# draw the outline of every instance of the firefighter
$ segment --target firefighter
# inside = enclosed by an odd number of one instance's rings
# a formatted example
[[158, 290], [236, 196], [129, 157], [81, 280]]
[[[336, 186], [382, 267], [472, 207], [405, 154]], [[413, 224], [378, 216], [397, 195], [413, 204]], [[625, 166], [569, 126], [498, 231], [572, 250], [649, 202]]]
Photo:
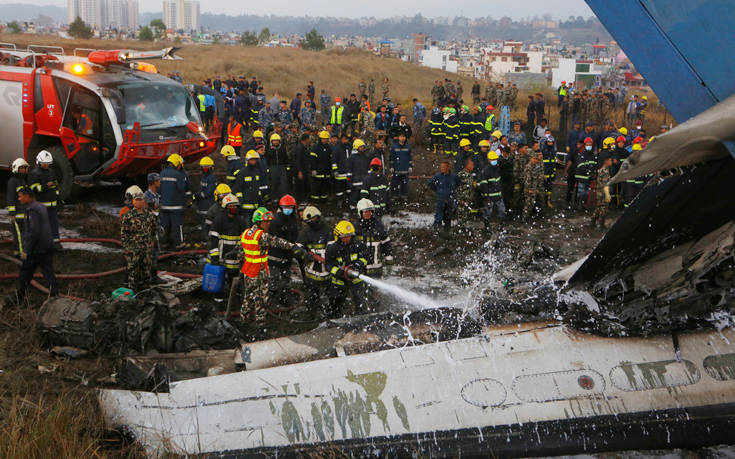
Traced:
[[584, 149], [579, 152], [575, 172], [575, 180], [577, 184], [577, 203], [583, 207], [587, 207], [590, 188], [590, 184], [593, 178], [593, 175], [596, 170], [597, 161], [596, 161], [593, 149], [593, 139], [587, 136], [584, 140]]
[[224, 145], [219, 153], [225, 158], [227, 163], [226, 166], [227, 171], [226, 174], [226, 182], [228, 186], [233, 187], [235, 179], [235, 172], [244, 166], [240, 156], [236, 154], [235, 148], [229, 145]]
[[[268, 263], [270, 271], [269, 284], [271, 306], [283, 305], [287, 304], [290, 293], [290, 272], [291, 264], [294, 253], [290, 250], [273, 247], [268, 254]], [[296, 211], [297, 203], [293, 196], [286, 194], [280, 198], [278, 204], [279, 208], [275, 215], [268, 231], [271, 235], [281, 238], [289, 242], [295, 243], [298, 236], [298, 215]]]
[[207, 241], [208, 235], [208, 231], [206, 223], [206, 215], [209, 209], [214, 203], [214, 192], [216, 185], [216, 178], [214, 174], [214, 163], [212, 159], [208, 157], [203, 157], [199, 163], [202, 173], [199, 186], [199, 191], [193, 196], [197, 206], [197, 213], [201, 221], [202, 241]]
[[228, 194], [232, 193], [232, 189], [226, 184], [218, 184], [213, 192], [214, 202], [207, 211], [204, 224], [208, 235], [214, 221], [219, 214], [223, 212], [223, 209], [221, 203], [223, 198]]
[[182, 222], [184, 210], [191, 196], [188, 176], [184, 169], [183, 158], [177, 154], [171, 154], [167, 160], [167, 165], [161, 173], [161, 192], [160, 221], [163, 230], [164, 238], [177, 249], [183, 248], [183, 229]]
[[332, 172], [332, 156], [329, 141], [330, 137], [328, 131], [321, 131], [318, 135], [319, 139], [318, 143], [313, 146], [309, 158], [310, 168], [312, 180], [311, 187], [311, 198], [315, 201], [323, 201], [327, 200], [329, 193], [329, 182]]
[[456, 115], [456, 108], [448, 108], [444, 116], [443, 133], [444, 131], [444, 153], [448, 155], [456, 156], [459, 136], [459, 122]]
[[357, 211], [359, 218], [355, 230], [357, 240], [363, 242], [366, 246], [368, 250], [366, 273], [372, 277], [382, 277], [383, 269], [383, 264], [391, 265], [393, 261], [391, 242], [389, 235], [382, 222], [375, 214], [375, 207], [369, 199], [363, 198], [357, 204]]
[[369, 170], [369, 160], [366, 153], [367, 148], [365, 142], [360, 139], [355, 139], [353, 143], [353, 148], [352, 153], [347, 160], [347, 176], [350, 184], [349, 201], [351, 210], [355, 210], [357, 202], [360, 200], [360, 194]]
[[270, 197], [275, 203], [283, 196], [291, 193], [291, 187], [289, 182], [291, 166], [291, 158], [279, 134], [273, 133], [270, 137], [268, 145], [266, 149], [266, 156], [268, 163], [267, 173], [270, 193]]
[[312, 313], [318, 312], [323, 314], [324, 307], [323, 300], [326, 296], [331, 274], [327, 269], [324, 259], [327, 245], [332, 239], [332, 233], [329, 228], [323, 221], [320, 210], [312, 205], [303, 209], [302, 218], [306, 224], [299, 234], [297, 240], [299, 246], [318, 256], [304, 261], [304, 275], [305, 299], [307, 307]]
[[18, 192], [23, 188], [28, 186], [27, 180], [28, 176], [29, 164], [22, 158], [18, 158], [12, 162], [12, 174], [7, 183], [6, 194], [7, 208], [10, 219], [11, 230], [13, 238], [13, 257], [19, 257], [22, 251], [23, 244], [22, 237], [24, 229], [25, 210], [18, 197]]
[[370, 163], [370, 170], [364, 180], [360, 195], [361, 198], [366, 198], [373, 202], [375, 216], [379, 218], [388, 211], [389, 195], [390, 186], [387, 178], [383, 173], [383, 166], [382, 161], [378, 158], [373, 158]]
[[[237, 274], [240, 267], [238, 260], [238, 246], [242, 233], [248, 226], [247, 222], [239, 213], [239, 201], [234, 194], [228, 193], [221, 198], [221, 202], [216, 204], [221, 211], [215, 216], [208, 234], [209, 263], [222, 266], [226, 269], [227, 286]], [[214, 300], [219, 303], [223, 301], [223, 295], [217, 295]]]
[[51, 166], [53, 163], [53, 158], [50, 152], [43, 150], [36, 156], [36, 167], [28, 174], [28, 183], [30, 187], [35, 193], [37, 200], [46, 207], [50, 226], [53, 238], [54, 247], [58, 250], [62, 248], [60, 243], [59, 228], [59, 223], [57, 210], [60, 198], [58, 188], [58, 179], [54, 170]]
[[[622, 194], [623, 205], [626, 209], [641, 191], [644, 188], [646, 179], [645, 177], [637, 177], [628, 179], [623, 183]], [[631, 152], [638, 152], [642, 150], [642, 147], [640, 143], [634, 143], [631, 148]]]
[[231, 113], [229, 118], [229, 122], [227, 126], [227, 145], [233, 147], [235, 155], [239, 156], [242, 148], [243, 142], [243, 137], [244, 129], [242, 124], [238, 121], [235, 113]]
[[554, 136], [548, 135], [544, 139], [543, 144], [541, 147], [543, 157], [544, 173], [544, 185], [546, 200], [546, 204], [548, 208], [553, 208], [551, 201], [552, 188], [556, 167], [556, 148]]
[[332, 318], [345, 316], [349, 314], [345, 307], [345, 300], [349, 295], [352, 299], [353, 307], [351, 312], [362, 313], [368, 308], [366, 285], [359, 275], [366, 272], [368, 254], [367, 247], [355, 238], [356, 232], [352, 222], [343, 220], [337, 223], [334, 229], [335, 241], [329, 244], [326, 249], [325, 260], [330, 273], [331, 282], [328, 293], [328, 316]]
[[256, 150], [259, 145], [264, 145], [264, 138], [263, 131], [257, 128], [253, 133], [251, 137], [248, 141], [244, 143], [243, 148], [244, 151]]
[[506, 213], [506, 208], [502, 194], [501, 171], [499, 164], [499, 155], [494, 151], [489, 151], [487, 154], [488, 163], [482, 171], [480, 185], [481, 192], [486, 204], [484, 211], [484, 221], [486, 229], [490, 229], [490, 221], [495, 211], [499, 220], [505, 219]]
[[251, 150], [246, 153], [246, 165], [235, 173], [235, 185], [233, 192], [240, 202], [242, 214], [247, 222], [249, 221], [257, 207], [264, 201], [264, 197], [262, 196], [261, 183], [266, 178], [261, 176], [261, 171], [258, 165], [259, 155], [255, 151]]
[[261, 324], [265, 321], [269, 298], [268, 280], [269, 276], [268, 255], [269, 248], [278, 248], [286, 250], [295, 250], [304, 256], [306, 255], [306, 250], [286, 240], [268, 233], [274, 215], [264, 207], [259, 207], [252, 215], [253, 226], [243, 232], [240, 239], [243, 255], [243, 264], [241, 270], [243, 277], [243, 292], [241, 314], [244, 318], [254, 315], [255, 324]]
[[340, 138], [340, 142], [332, 147], [332, 169], [334, 180], [334, 186], [335, 194], [338, 205], [344, 206], [347, 202], [348, 181], [349, 181], [347, 170], [347, 162], [351, 151], [348, 134], [343, 133]]
[[441, 110], [437, 107], [432, 110], [429, 122], [430, 124], [431, 148], [435, 154], [442, 149], [444, 141], [443, 124], [443, 119]]

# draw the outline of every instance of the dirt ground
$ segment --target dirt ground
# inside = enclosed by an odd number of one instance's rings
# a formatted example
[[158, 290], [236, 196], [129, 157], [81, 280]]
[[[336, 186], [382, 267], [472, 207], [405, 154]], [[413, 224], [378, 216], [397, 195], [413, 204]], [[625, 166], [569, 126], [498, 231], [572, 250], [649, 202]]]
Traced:
[[[600, 230], [586, 226], [585, 213], [564, 210], [565, 185], [555, 186], [553, 200], [556, 207], [547, 211], [548, 215], [530, 224], [508, 220], [492, 235], [484, 233], [481, 222], [474, 222], [472, 234], [433, 234], [431, 230], [433, 194], [427, 191], [424, 178], [411, 181], [409, 203], [395, 207], [391, 215], [384, 218], [394, 244], [395, 264], [386, 269], [384, 280], [435, 299], [443, 304], [465, 307], [477, 305], [479, 294], [513, 295], [518, 293], [514, 288], [529, 281], [544, 281], [556, 270], [589, 252], [603, 234]], [[50, 354], [35, 332], [39, 308], [45, 296], [34, 290], [23, 307], [4, 310], [0, 322], [0, 408], [0, 422], [10, 426], [19, 423], [27, 427], [29, 416], [46, 420], [59, 412], [59, 402], [69, 419], [60, 423], [54, 432], [60, 437], [77, 439], [60, 457], [75, 457], [75, 451], [87, 448], [100, 457], [137, 457], [139, 451], [123, 445], [119, 437], [103, 433], [92, 387], [115, 387], [116, 361], [98, 356], [76, 360], [60, 359]], [[112, 185], [82, 191], [76, 202], [68, 204], [61, 213], [62, 236], [119, 238], [119, 220], [116, 214], [122, 200], [123, 187]], [[56, 271], [63, 273], [93, 273], [123, 266], [122, 252], [115, 245], [95, 244], [69, 244], [55, 259]], [[61, 292], [93, 300], [108, 297], [113, 290], [123, 285], [124, 277], [120, 274], [104, 278], [61, 281]], [[301, 332], [314, 327], [319, 320], [296, 311], [283, 320], [273, 317], [267, 328], [271, 337]], [[38, 445], [24, 429], [19, 427], [14, 438], [15, 451], [0, 451], [0, 457], [33, 456]], [[419, 176], [433, 175], [438, 168], [439, 156], [417, 148], [415, 152], [416, 172]], [[196, 256], [162, 262], [160, 269], [181, 272], [201, 273]], [[381, 309], [403, 310], [413, 307], [382, 294], [376, 294]], [[331, 224], [344, 217], [356, 218], [331, 205], [321, 209]], [[10, 237], [6, 214], [0, 214], [0, 240]], [[197, 294], [183, 300], [193, 305], [211, 301], [207, 295]], [[0, 274], [17, 273], [17, 265], [4, 261], [0, 265]], [[186, 232], [192, 248], [201, 248], [198, 231]], [[2, 294], [12, 291], [14, 281], [1, 280]], [[198, 223], [191, 209], [186, 220], [189, 228]], [[34, 406], [33, 412], [13, 411], [9, 407]], [[10, 254], [10, 244], [1, 244], [0, 253]], [[218, 172], [224, 169], [218, 158]], [[198, 179], [193, 172], [192, 179], [195, 185]]]

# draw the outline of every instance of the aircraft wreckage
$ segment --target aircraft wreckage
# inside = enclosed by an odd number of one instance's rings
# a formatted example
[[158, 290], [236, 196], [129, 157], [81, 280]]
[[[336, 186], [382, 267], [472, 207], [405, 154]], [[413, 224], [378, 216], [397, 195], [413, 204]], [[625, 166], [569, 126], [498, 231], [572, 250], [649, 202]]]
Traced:
[[[622, 5], [596, 0], [587, 1], [635, 63], [675, 117], [686, 122], [654, 140], [643, 152], [630, 158], [615, 180], [654, 174], [643, 191], [588, 256], [553, 277], [562, 290], [550, 294], [565, 314], [584, 316], [593, 333], [606, 323], [609, 337], [583, 332], [557, 321], [496, 325], [465, 322], [455, 315], [455, 336], [446, 322], [429, 317], [416, 322], [387, 317], [375, 330], [336, 323], [326, 324], [307, 334], [241, 345], [229, 351], [185, 353], [128, 359], [127, 364], [157, 391], [100, 390], [99, 398], [107, 426], [126, 429], [149, 453], [209, 454], [224, 457], [341, 452], [354, 455], [397, 456], [410, 455], [449, 456], [472, 455], [544, 455], [581, 452], [686, 447], [731, 443], [735, 420], [735, 331], [730, 320], [735, 292], [735, 180], [735, 82], [723, 65], [735, 66], [735, 58], [711, 62], [696, 49], [708, 49], [708, 56], [732, 56], [732, 50], [716, 36], [731, 27], [734, 12], [723, 3], [705, 1], [685, 4], [682, 0], [643, 0]], [[647, 335], [622, 337], [635, 325], [650, 325]], [[489, 298], [480, 307], [488, 310], [509, 306]], [[375, 316], [364, 321], [381, 322]]]

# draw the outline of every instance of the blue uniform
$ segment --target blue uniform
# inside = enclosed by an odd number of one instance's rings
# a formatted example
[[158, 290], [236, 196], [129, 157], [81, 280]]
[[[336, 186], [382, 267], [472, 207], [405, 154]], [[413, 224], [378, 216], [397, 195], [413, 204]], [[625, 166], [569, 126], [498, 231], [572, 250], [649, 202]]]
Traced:
[[171, 242], [177, 246], [183, 244], [183, 235], [182, 220], [187, 200], [191, 195], [188, 176], [183, 170], [180, 170], [172, 165], [168, 165], [161, 173], [161, 185], [160, 192], [161, 196], [160, 205], [160, 221], [165, 236], [169, 237]]
[[427, 181], [427, 186], [437, 194], [437, 198], [435, 210], [434, 224], [433, 225], [437, 231], [442, 223], [448, 229], [451, 225], [451, 213], [453, 209], [453, 195], [458, 183], [457, 175], [450, 173], [447, 174], [439, 173]]
[[412, 154], [411, 145], [407, 142], [402, 145], [397, 141], [393, 143], [390, 154], [390, 166], [392, 170], [391, 188], [394, 196], [400, 195], [403, 199], [408, 197], [408, 180], [409, 170], [413, 168]]

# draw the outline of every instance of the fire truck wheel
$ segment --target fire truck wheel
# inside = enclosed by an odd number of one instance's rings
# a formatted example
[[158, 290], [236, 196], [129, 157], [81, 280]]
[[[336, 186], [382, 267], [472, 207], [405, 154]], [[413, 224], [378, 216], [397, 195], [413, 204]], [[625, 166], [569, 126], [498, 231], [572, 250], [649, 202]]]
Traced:
[[60, 145], [45, 148], [50, 152], [53, 158], [53, 167], [57, 175], [59, 182], [59, 193], [62, 200], [66, 200], [71, 196], [74, 185], [74, 172], [65, 151]]

